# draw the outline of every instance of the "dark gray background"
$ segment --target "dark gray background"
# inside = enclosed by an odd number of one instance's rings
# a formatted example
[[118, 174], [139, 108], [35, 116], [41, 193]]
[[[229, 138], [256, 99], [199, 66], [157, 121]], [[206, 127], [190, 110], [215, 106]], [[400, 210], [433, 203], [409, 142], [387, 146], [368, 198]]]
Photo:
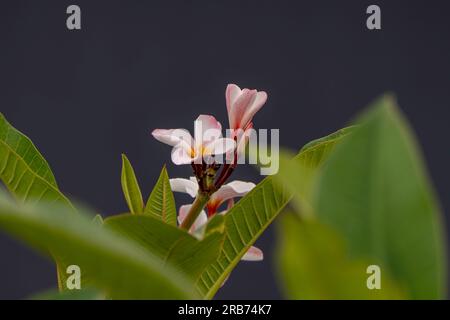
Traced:
[[[134, 165], [146, 197], [164, 162], [170, 162], [170, 149], [151, 138], [150, 131], [155, 128], [192, 128], [194, 118], [201, 113], [212, 113], [226, 125], [225, 86], [231, 82], [268, 91], [268, 103], [255, 118], [255, 126], [261, 128], [281, 128], [281, 144], [295, 149], [312, 139], [325, 135], [345, 125], [352, 116], [387, 89], [396, 93], [401, 106], [416, 130], [444, 210], [449, 210], [450, 173], [448, 148], [450, 88], [449, 5], [444, 1], [376, 1], [382, 8], [382, 31], [368, 31], [365, 26], [367, 1], [124, 1], [41, 1], [1, 1], [0, 10], [0, 109], [12, 124], [30, 136], [50, 163], [61, 188], [68, 195], [89, 204], [104, 215], [118, 213], [127, 209], [120, 188], [120, 153], [125, 152]], [[23, 298], [32, 293], [56, 285], [53, 264], [5, 235], [0, 233], [0, 298]], [[273, 270], [274, 226], [257, 243], [265, 252], [264, 263], [240, 263], [217, 298], [281, 298]], [[66, 7], [74, 2], [82, 8], [82, 31], [66, 30]], [[242, 167], [234, 177], [256, 181], [261, 178], [252, 167]], [[191, 168], [168, 165], [170, 175], [188, 177]], [[188, 203], [188, 197], [178, 198], [180, 204]]]

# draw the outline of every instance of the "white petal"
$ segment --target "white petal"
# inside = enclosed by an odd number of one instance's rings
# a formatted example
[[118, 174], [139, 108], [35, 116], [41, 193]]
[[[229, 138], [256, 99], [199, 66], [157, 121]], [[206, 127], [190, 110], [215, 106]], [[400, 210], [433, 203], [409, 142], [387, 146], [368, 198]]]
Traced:
[[195, 198], [196, 195], [198, 190], [198, 184], [196, 180], [194, 182], [191, 180], [179, 178], [173, 178], [175, 179], [170, 179], [170, 184], [172, 191], [176, 192], [180, 192], [189, 194], [191, 197]]
[[191, 152], [188, 151], [184, 143], [180, 143], [172, 149], [171, 158], [174, 164], [179, 165], [186, 164], [190, 164], [194, 160], [191, 155]]
[[237, 180], [224, 185], [217, 191], [212, 195], [210, 201], [218, 201], [220, 204], [227, 200], [232, 199], [236, 197], [241, 197], [243, 196], [255, 187], [255, 183], [240, 181]]
[[204, 145], [214, 140], [222, 137], [222, 128], [221, 123], [216, 120], [214, 116], [208, 115], [201, 115], [194, 121], [194, 134], [196, 146]]
[[188, 131], [184, 129], [156, 129], [154, 130], [153, 130], [152, 134], [154, 138], [161, 142], [169, 145], [174, 146], [178, 145], [179, 143], [183, 141], [187, 144], [189, 145], [193, 145], [193, 141], [192, 137]]
[[248, 250], [241, 259], [241, 260], [248, 261], [262, 261], [263, 259], [263, 252], [258, 248], [253, 246], [248, 249]]
[[193, 229], [196, 230], [197, 230], [206, 224], [208, 219], [207, 216], [206, 212], [203, 209], [197, 218], [193, 225]]
[[188, 179], [191, 181], [197, 184], [197, 178], [194, 176], [192, 176]]
[[[202, 210], [196, 220], [192, 226], [190, 230], [190, 233], [192, 233], [203, 226], [207, 221], [207, 217], [206, 212]], [[178, 223], [180, 224], [183, 222], [187, 215], [192, 205], [184, 205], [180, 207], [178, 217]]]
[[241, 196], [252, 190], [255, 186], [255, 184], [251, 182], [246, 182], [238, 180], [236, 180], [224, 185], [230, 187], [237, 193]]
[[213, 141], [205, 145], [203, 152], [203, 155], [218, 155], [230, 152], [234, 150], [236, 146], [236, 142], [232, 139], [228, 138], [221, 138]]

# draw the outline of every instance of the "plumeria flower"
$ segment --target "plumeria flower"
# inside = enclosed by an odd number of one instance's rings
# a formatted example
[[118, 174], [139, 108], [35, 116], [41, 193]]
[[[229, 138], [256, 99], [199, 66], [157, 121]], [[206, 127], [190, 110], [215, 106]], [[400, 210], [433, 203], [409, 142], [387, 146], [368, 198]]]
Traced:
[[[224, 185], [212, 195], [206, 206], [208, 214], [202, 210], [190, 230], [190, 233], [195, 234], [201, 229], [210, 217], [216, 213], [218, 208], [227, 200], [229, 204], [227, 210], [229, 210], [235, 197], [242, 197], [252, 189], [256, 185], [252, 183], [240, 181], [234, 181]], [[175, 192], [180, 192], [189, 194], [191, 197], [195, 198], [198, 190], [198, 185], [194, 176], [189, 179], [190, 180], [180, 178], [170, 179], [171, 189]], [[258, 247], [251, 246], [241, 259], [247, 261], [259, 261], [263, 260], [263, 252]], [[179, 211], [178, 220], [180, 224], [184, 221], [190, 209], [191, 205], [185, 205], [180, 207]], [[223, 211], [219, 214], [226, 214], [226, 211]]]
[[151, 133], [157, 140], [167, 144], [173, 146], [171, 158], [176, 165], [187, 164], [201, 164], [203, 160], [209, 157], [226, 153], [233, 151], [236, 145], [235, 140], [222, 137], [222, 126], [212, 115], [200, 115], [194, 123], [194, 139], [186, 129], [156, 129]]
[[246, 88], [241, 90], [236, 84], [229, 84], [226, 89], [226, 103], [228, 114], [230, 129], [236, 130], [240, 129], [246, 131], [251, 124], [254, 116], [265, 103], [267, 99], [267, 94], [263, 91], [251, 90]]
[[[267, 100], [267, 94], [263, 91], [251, 90], [246, 88], [241, 90], [236, 84], [229, 84], [226, 89], [226, 103], [228, 114], [230, 128], [232, 131], [232, 138], [237, 141], [237, 154], [243, 154], [253, 128], [252, 120], [257, 111], [264, 105]], [[231, 154], [228, 154], [228, 159], [232, 161]]]

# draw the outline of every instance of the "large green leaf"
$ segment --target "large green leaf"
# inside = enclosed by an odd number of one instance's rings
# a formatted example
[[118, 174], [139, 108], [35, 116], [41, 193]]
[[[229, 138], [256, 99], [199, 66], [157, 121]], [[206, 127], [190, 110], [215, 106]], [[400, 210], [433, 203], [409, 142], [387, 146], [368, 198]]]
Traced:
[[18, 131], [8, 123], [0, 112], [0, 178], [13, 195], [20, 200], [27, 202], [35, 202], [39, 201], [54, 202], [58, 202], [66, 205], [72, 207], [70, 201], [59, 191], [54, 177], [48, 164], [30, 140], [30, 139]]
[[277, 260], [278, 264], [279, 278], [282, 282], [287, 298], [294, 299], [399, 299], [404, 297], [400, 289], [394, 285], [387, 273], [383, 272], [380, 276], [380, 289], [369, 289], [367, 283], [372, 275], [367, 273], [367, 269], [370, 264], [366, 261], [349, 259], [346, 249], [344, 240], [333, 230], [313, 220], [302, 220], [292, 214], [282, 216], [278, 231]]
[[344, 236], [353, 257], [364, 257], [379, 265], [383, 271], [389, 272], [401, 286], [406, 288], [410, 297], [420, 299], [445, 298], [446, 276], [446, 264], [442, 221], [440, 211], [434, 193], [427, 177], [420, 153], [412, 132], [390, 96], [385, 96], [374, 104], [359, 120], [360, 125], [351, 136], [336, 148], [324, 165], [315, 196], [314, 207], [320, 221], [334, 228]]
[[124, 195], [129, 208], [132, 214], [141, 214], [143, 211], [144, 205], [141, 191], [134, 171], [131, 164], [126, 156], [127, 155], [122, 154], [122, 164], [121, 183]]
[[[30, 139], [10, 125], [0, 112], [0, 178], [5, 185], [15, 198], [22, 202], [31, 203], [43, 202], [48, 203], [58, 203], [76, 211], [71, 203], [59, 190], [56, 181], [50, 168], [47, 162], [33, 144]], [[66, 274], [62, 270], [66, 269], [62, 263], [57, 261], [58, 283], [60, 290], [64, 288], [63, 284], [66, 278]]]
[[[206, 268], [198, 282], [197, 287], [200, 294], [206, 298], [212, 298], [230, 273], [250, 247], [275, 218], [288, 202], [291, 198], [291, 192], [279, 184], [275, 182], [274, 177], [267, 177], [261, 182], [249, 193], [238, 202], [225, 216], [225, 239], [221, 253], [217, 260], [212, 264]], [[304, 147], [301, 152], [297, 155], [296, 159], [311, 169], [320, 165], [331, 149], [333, 145], [339, 142], [345, 132], [337, 132], [337, 133], [321, 139]]]
[[135, 241], [144, 249], [158, 256], [164, 264], [171, 264], [195, 282], [199, 277], [202, 271], [218, 257], [224, 238], [223, 227], [222, 230], [215, 228], [214, 231], [208, 233], [201, 241], [191, 235], [185, 231], [170, 225], [152, 216], [146, 215], [134, 215], [126, 214], [107, 218], [105, 221], [105, 226], [113, 229], [126, 237]]
[[176, 216], [176, 211], [175, 202], [172, 190], [171, 190], [169, 178], [166, 167], [164, 166], [161, 172], [157, 182], [152, 191], [148, 200], [145, 208], [144, 213], [155, 217], [171, 225], [175, 226], [177, 225]]
[[139, 246], [134, 242], [100, 226], [84, 215], [74, 215], [65, 208], [59, 207], [15, 205], [2, 196], [0, 200], [0, 227], [11, 234], [24, 240], [32, 246], [45, 252], [49, 249], [54, 254], [66, 261], [75, 261], [81, 270], [81, 276], [88, 275], [92, 284], [97, 288], [105, 292], [108, 297], [120, 299], [184, 299], [196, 297], [189, 280], [181, 274], [169, 263], [163, 265], [160, 258]]

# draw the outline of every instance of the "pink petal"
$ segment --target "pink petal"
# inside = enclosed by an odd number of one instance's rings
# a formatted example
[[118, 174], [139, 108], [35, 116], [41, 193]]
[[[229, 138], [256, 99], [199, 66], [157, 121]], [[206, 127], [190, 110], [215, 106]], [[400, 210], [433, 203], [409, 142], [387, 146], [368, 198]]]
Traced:
[[222, 137], [222, 127], [220, 123], [216, 120], [214, 116], [208, 115], [201, 115], [195, 120], [194, 127], [194, 132], [195, 142], [197, 146], [201, 145], [205, 145], [205, 144], [214, 140]]
[[216, 201], [220, 204], [227, 200], [232, 199], [236, 197], [241, 197], [243, 196], [255, 187], [255, 183], [240, 181], [236, 180], [224, 185], [217, 191], [212, 195], [210, 201]]
[[252, 104], [247, 107], [241, 119], [240, 125], [241, 127], [245, 127], [249, 122], [251, 122], [256, 112], [260, 110], [267, 100], [267, 96], [266, 92], [262, 91], [257, 93], [255, 98], [252, 102]]
[[241, 259], [241, 260], [248, 261], [262, 261], [263, 259], [263, 253], [259, 248], [252, 246], [251, 246]]
[[[203, 209], [192, 226], [190, 230], [190, 234], [194, 232], [201, 227], [207, 222], [207, 216]], [[180, 207], [178, 217], [178, 223], [180, 224], [183, 222], [187, 215], [192, 205], [184, 205]]]
[[236, 146], [236, 142], [232, 139], [228, 138], [220, 138], [207, 143], [204, 147], [204, 151], [203, 155], [218, 155], [222, 154], [227, 153], [234, 150]]
[[232, 198], [228, 200], [227, 207], [226, 211], [229, 211], [234, 205], [234, 199]]
[[245, 149], [252, 133], [253, 133], [253, 123], [250, 122], [247, 126], [246, 130], [244, 132], [237, 136], [237, 153], [240, 155], [245, 155]]
[[245, 114], [247, 109], [252, 106], [253, 103], [256, 98], [257, 92], [256, 90], [243, 89], [241, 94], [231, 108], [231, 113], [229, 114], [230, 122], [230, 128], [233, 129], [242, 128], [247, 125], [242, 120]]
[[191, 197], [195, 198], [198, 190], [198, 184], [196, 180], [194, 182], [191, 178], [190, 180], [186, 179], [178, 178], [173, 178], [175, 179], [170, 179], [170, 182], [171, 190], [175, 192], [180, 192], [189, 194]]
[[176, 146], [178, 144], [183, 141], [188, 144], [193, 144], [193, 140], [192, 137], [188, 131], [184, 129], [156, 129], [154, 130], [153, 130], [152, 134], [154, 138], [161, 142], [172, 146]]
[[242, 196], [249, 192], [250, 191], [255, 187], [255, 184], [251, 182], [246, 182], [238, 180], [235, 180], [225, 185], [227, 187], [229, 187], [234, 190], [234, 191], [237, 195], [238, 196]]
[[233, 106], [235, 103], [237, 99], [241, 94], [241, 90], [237, 85], [233, 84], [228, 84], [225, 95], [226, 99], [226, 103], [229, 119], [230, 127], [232, 127], [231, 125], [232, 121], [230, 117], [232, 113]]

